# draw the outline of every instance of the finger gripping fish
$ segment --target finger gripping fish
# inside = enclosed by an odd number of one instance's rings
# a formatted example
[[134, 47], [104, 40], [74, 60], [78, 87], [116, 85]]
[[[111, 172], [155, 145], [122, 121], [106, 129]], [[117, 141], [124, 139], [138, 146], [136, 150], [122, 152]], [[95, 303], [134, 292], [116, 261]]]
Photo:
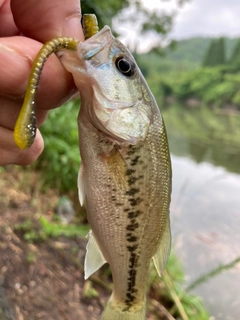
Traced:
[[65, 67], [72, 74], [81, 96], [81, 107], [78, 118], [80, 151], [82, 160], [78, 180], [80, 204], [86, 206], [88, 220], [91, 228], [85, 261], [85, 278], [87, 278], [105, 263], [109, 263], [112, 273], [114, 287], [113, 292], [100, 320], [146, 320], [146, 285], [149, 267], [152, 258], [159, 274], [163, 271], [169, 255], [171, 240], [170, 231], [169, 210], [171, 190], [171, 165], [166, 132], [163, 120], [155, 100], [146, 82], [133, 57], [126, 47], [112, 35], [110, 28], [105, 26], [102, 30], [92, 36], [84, 42], [77, 44], [76, 50], [61, 50], [56, 53]]

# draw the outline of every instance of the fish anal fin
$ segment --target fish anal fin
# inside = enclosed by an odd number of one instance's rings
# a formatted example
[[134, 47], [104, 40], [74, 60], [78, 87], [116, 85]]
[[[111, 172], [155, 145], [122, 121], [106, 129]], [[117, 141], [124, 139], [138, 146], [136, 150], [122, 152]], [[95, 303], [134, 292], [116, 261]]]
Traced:
[[171, 240], [170, 223], [170, 219], [168, 218], [166, 226], [161, 240], [160, 244], [156, 253], [153, 257], [154, 264], [159, 275], [160, 277], [163, 270], [164, 270], [170, 254], [171, 244]]
[[92, 231], [90, 231], [88, 235], [89, 239], [86, 250], [87, 250], [85, 259], [84, 268], [85, 275], [84, 276], [85, 280], [87, 279], [104, 264], [107, 262], [104, 257], [99, 247], [93, 234], [92, 235]]
[[81, 207], [82, 206], [83, 206], [85, 198], [86, 193], [85, 190], [85, 172], [83, 163], [81, 162], [79, 171], [78, 176], [78, 194]]

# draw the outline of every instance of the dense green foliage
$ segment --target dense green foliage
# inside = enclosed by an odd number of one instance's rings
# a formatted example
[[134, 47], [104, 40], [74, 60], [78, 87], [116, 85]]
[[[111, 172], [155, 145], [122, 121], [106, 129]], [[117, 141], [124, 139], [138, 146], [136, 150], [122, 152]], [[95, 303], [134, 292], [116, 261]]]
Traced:
[[45, 148], [42, 154], [35, 165], [37, 168], [42, 170], [42, 175], [43, 185], [46, 186], [55, 188], [61, 192], [69, 191], [75, 189], [77, 185], [77, 178], [80, 161], [78, 136], [77, 117], [79, 110], [79, 100], [71, 101], [62, 107], [51, 111], [47, 120], [41, 128], [41, 131], [44, 138]]
[[180, 101], [184, 101], [190, 98], [196, 98], [205, 103], [222, 107], [225, 107], [226, 105], [231, 103], [235, 105], [240, 107], [240, 72], [234, 72], [231, 67], [220, 66], [213, 68], [208, 67], [203, 68], [199, 68], [189, 73], [185, 73], [181, 78], [176, 80], [172, 85], [171, 89], [174, 96]]

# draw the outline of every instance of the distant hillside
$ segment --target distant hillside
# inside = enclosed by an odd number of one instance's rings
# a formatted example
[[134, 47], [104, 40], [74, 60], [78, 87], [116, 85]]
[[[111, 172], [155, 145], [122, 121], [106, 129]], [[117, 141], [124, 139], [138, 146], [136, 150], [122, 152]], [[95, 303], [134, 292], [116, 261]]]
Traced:
[[[197, 64], [201, 64], [202, 61], [207, 49], [214, 38], [210, 38], [198, 37], [197, 38], [193, 38], [177, 41], [175, 49], [167, 48], [166, 51], [166, 57], [168, 60], [185, 62], [186, 61], [192, 62]], [[227, 59], [229, 59], [231, 55], [233, 49], [236, 43], [239, 39], [240, 38], [225, 38], [226, 54]]]
[[[167, 48], [165, 50], [165, 55], [160, 54], [155, 51], [149, 52], [145, 54], [134, 55], [145, 77], [148, 77], [154, 73], [168, 74], [173, 73], [185, 71], [190, 71], [195, 69], [202, 64], [203, 58], [210, 43], [214, 38], [205, 38], [199, 37], [197, 38], [193, 38], [177, 41], [175, 49]], [[233, 49], [237, 42], [240, 38], [225, 38], [226, 56], [228, 60], [232, 53]]]

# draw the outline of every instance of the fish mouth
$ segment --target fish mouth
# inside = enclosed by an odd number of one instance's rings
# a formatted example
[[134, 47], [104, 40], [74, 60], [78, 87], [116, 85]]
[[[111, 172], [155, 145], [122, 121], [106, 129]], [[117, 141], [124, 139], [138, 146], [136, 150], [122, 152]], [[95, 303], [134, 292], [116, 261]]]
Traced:
[[111, 32], [111, 30], [108, 26], [104, 26], [99, 32], [80, 44], [79, 47], [79, 52], [83, 60], [88, 60], [90, 59], [99, 52], [109, 44], [112, 40], [114, 38]]

